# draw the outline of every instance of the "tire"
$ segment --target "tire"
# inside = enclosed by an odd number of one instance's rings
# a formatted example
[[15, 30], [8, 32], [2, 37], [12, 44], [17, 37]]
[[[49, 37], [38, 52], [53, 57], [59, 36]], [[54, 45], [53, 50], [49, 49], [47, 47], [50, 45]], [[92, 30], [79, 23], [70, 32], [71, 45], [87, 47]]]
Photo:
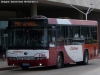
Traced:
[[27, 66], [21, 66], [22, 70], [28, 70], [29, 67]]
[[84, 64], [82, 65], [87, 65], [88, 63], [89, 58], [88, 53], [88, 51], [85, 51], [84, 54], [82, 63]]
[[79, 62], [76, 62], [77, 65], [87, 65], [88, 63], [88, 57], [89, 59], [88, 55], [88, 51], [85, 50], [83, 57], [83, 61]]
[[61, 53], [59, 53], [57, 57], [57, 63], [56, 68], [58, 68], [58, 69], [63, 67], [64, 63], [63, 65], [63, 59]]

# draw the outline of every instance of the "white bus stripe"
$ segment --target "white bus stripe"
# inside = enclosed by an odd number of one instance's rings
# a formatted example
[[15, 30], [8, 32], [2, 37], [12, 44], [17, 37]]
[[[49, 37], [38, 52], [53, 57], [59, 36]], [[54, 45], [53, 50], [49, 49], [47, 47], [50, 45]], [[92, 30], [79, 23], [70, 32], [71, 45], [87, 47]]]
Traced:
[[60, 24], [67, 24], [72, 25], [72, 23], [67, 19], [57, 19], [57, 23]]

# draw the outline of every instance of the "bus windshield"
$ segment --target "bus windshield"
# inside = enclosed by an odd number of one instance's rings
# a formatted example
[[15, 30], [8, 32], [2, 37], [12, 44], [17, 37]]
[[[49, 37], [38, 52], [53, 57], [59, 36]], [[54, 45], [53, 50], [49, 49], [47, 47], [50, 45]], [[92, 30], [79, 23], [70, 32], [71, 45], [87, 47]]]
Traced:
[[9, 38], [10, 46], [7, 48], [14, 49], [16, 48], [21, 49], [27, 49], [25, 48], [30, 49], [42, 49], [47, 48], [48, 44], [46, 43], [48, 42], [47, 39], [47, 29], [41, 28], [32, 28], [30, 29], [26, 28], [28, 29], [17, 28], [15, 29], [10, 29], [10, 31], [9, 35], [10, 33]]
[[48, 43], [47, 45], [48, 41], [47, 34], [48, 36], [47, 31], [47, 29], [45, 25], [46, 25], [44, 20], [30, 19], [13, 19], [15, 20], [10, 20], [9, 23], [8, 28], [9, 26], [9, 35], [8, 33], [9, 41], [8, 39], [9, 44], [8, 48], [11, 49], [43, 49], [48, 48]]

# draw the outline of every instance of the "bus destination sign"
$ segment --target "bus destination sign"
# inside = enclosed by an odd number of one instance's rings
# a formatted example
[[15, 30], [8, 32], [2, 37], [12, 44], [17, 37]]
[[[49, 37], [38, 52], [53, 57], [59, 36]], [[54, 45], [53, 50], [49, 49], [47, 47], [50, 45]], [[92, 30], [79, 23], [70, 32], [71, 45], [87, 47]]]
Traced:
[[14, 27], [29, 27], [36, 26], [36, 23], [33, 21], [24, 21], [26, 22], [15, 21], [13, 24]]

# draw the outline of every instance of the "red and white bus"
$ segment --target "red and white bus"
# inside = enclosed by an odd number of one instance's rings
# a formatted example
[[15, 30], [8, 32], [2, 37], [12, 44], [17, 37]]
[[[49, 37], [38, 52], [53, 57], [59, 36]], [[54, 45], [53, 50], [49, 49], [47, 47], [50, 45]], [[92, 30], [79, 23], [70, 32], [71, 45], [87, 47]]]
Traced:
[[9, 44], [7, 52], [6, 52], [8, 63], [9, 66], [14, 65], [19, 66], [23, 69], [28, 69], [29, 67], [36, 66], [55, 66], [58, 68], [60, 68], [64, 66], [64, 64], [73, 63], [88, 65], [88, 60], [91, 60], [98, 56], [98, 38], [97, 40], [98, 25], [97, 21], [88, 21], [82, 20], [66, 19], [54, 18], [38, 17], [34, 17], [32, 18], [19, 18], [11, 19], [10, 18], [8, 27], [9, 33], [8, 35], [9, 39]]

